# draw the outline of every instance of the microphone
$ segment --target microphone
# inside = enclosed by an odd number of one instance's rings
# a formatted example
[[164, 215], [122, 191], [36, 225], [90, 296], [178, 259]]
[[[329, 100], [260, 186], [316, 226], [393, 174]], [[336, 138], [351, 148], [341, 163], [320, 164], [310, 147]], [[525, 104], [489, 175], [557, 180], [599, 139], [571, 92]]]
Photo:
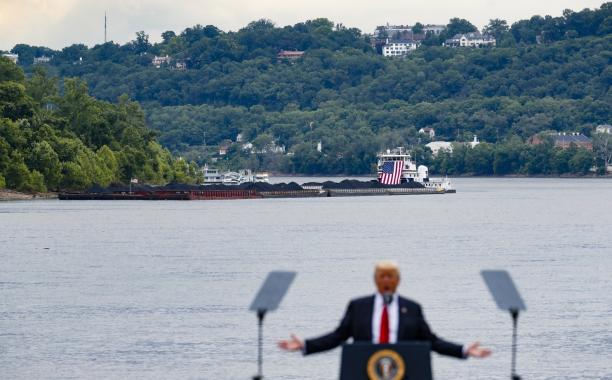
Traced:
[[392, 293], [386, 292], [383, 295], [383, 301], [386, 306], [390, 305], [393, 300], [393, 296]]

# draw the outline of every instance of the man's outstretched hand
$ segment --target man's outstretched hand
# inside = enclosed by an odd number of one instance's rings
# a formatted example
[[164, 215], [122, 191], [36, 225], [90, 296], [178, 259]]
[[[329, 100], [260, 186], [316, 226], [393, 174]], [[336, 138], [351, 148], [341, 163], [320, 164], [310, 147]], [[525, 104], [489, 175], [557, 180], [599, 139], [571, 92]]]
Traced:
[[479, 342], [472, 342], [468, 347], [466, 351], [468, 357], [486, 358], [487, 357], [491, 355], [491, 350], [487, 348], [483, 347], [481, 347]]
[[303, 350], [304, 346], [304, 343], [300, 338], [293, 334], [291, 334], [291, 339], [287, 340], [282, 340], [278, 342], [278, 346], [282, 349], [288, 351], [299, 351]]

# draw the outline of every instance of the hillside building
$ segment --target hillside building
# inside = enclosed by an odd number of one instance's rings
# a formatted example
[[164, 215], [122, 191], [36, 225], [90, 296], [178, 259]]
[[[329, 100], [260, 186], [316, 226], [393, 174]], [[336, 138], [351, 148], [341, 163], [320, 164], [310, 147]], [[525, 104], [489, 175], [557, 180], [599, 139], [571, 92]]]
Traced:
[[296, 60], [302, 57], [304, 53], [304, 51], [291, 51], [281, 50], [277, 55], [277, 59], [288, 60], [293, 61], [291, 60]]
[[495, 38], [489, 35], [484, 35], [478, 32], [471, 32], [473, 33], [461, 34], [457, 34], [451, 38], [446, 40], [443, 45], [449, 47], [477, 47], [495, 46], [496, 42]]
[[399, 40], [393, 41], [387, 40], [386, 44], [382, 48], [382, 55], [386, 57], [399, 57], [404, 56], [410, 52], [416, 50], [420, 44], [419, 42], [412, 40]]
[[424, 39], [427, 34], [431, 34], [438, 35], [446, 29], [445, 25], [428, 24], [423, 27], [422, 32], [415, 33], [412, 26], [402, 25], [392, 25], [388, 24], [381, 26], [377, 26], [373, 34], [373, 38], [384, 39], [388, 38], [393, 39], [408, 39], [420, 41]]
[[612, 134], [612, 125], [608, 124], [603, 124], [605, 125], [598, 125], [596, 128], [595, 133], [606, 134]]
[[17, 54], [7, 53], [3, 53], [2, 56], [7, 58], [13, 62], [15, 64], [19, 63], [18, 62], [19, 55]]
[[538, 145], [544, 143], [547, 138], [551, 139], [555, 147], [558, 147], [564, 149], [570, 148], [573, 145], [577, 147], [586, 149], [592, 151], [593, 149], [593, 143], [591, 139], [583, 134], [575, 132], [568, 133], [564, 132], [559, 132], [557, 133], [548, 133], [538, 134], [531, 137], [528, 142], [533, 145]]
[[430, 34], [438, 35], [443, 32], [446, 28], [446, 26], [444, 25], [440, 25], [428, 24], [423, 27], [423, 32], [426, 34], [432, 33]]
[[452, 144], [451, 142], [441, 141], [434, 141], [424, 145], [429, 148], [430, 148], [434, 157], [438, 155], [441, 151], [446, 151], [450, 153], [453, 151]]
[[154, 57], [151, 62], [154, 67], [159, 68], [163, 65], [169, 65], [171, 61], [171, 56], [170, 58], [167, 54], [166, 56], [154, 56]]
[[425, 134], [425, 135], [429, 136], [430, 139], [433, 139], [435, 136], [435, 132], [434, 128], [428, 127], [424, 127], [426, 128], [422, 128], [417, 131], [421, 134]]
[[256, 149], [254, 145], [250, 141], [242, 145], [242, 150], [251, 154], [282, 154], [286, 153], [286, 149], [285, 145], [277, 145], [274, 141], [264, 147], [260, 149]]
[[35, 57], [33, 60], [33, 64], [45, 64], [50, 62], [51, 58], [52, 57], [44, 56], [44, 55], [40, 57]]
[[391, 25], [388, 23], [385, 25], [377, 27], [374, 33], [375, 37], [382, 38], [391, 38], [395, 35], [400, 35], [406, 33], [412, 33], [412, 27], [403, 25]]

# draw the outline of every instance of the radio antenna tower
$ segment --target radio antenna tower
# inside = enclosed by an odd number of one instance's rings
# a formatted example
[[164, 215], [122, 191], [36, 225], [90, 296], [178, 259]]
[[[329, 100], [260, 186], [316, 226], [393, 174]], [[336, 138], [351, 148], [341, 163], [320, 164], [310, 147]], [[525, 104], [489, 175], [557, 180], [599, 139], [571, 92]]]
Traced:
[[105, 11], [104, 22], [104, 43], [108, 42], [107, 41], [107, 16]]

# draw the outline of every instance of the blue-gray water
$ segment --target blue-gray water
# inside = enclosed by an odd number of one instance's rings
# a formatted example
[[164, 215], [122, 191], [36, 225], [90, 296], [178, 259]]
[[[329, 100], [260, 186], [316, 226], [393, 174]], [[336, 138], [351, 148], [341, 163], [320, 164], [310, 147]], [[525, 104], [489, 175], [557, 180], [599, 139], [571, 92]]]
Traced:
[[0, 379], [71, 378], [155, 378], [248, 379], [256, 370], [256, 318], [246, 309], [268, 270], [289, 269], [300, 272], [279, 310], [266, 318], [264, 371], [267, 379], [332, 379], [337, 378], [340, 350], [308, 357], [280, 352], [274, 343], [292, 332], [308, 337], [334, 328], [350, 298], [372, 293], [372, 264], [380, 258], [396, 258], [404, 269], [400, 293], [421, 302], [432, 329], [443, 337], [461, 342], [478, 340], [495, 350], [491, 359], [462, 361], [433, 355], [434, 371], [438, 379], [500, 379], [509, 377], [511, 320], [508, 314], [497, 310], [478, 273], [482, 268], [505, 268], [512, 274], [529, 308], [520, 318], [518, 370], [527, 379], [612, 379], [612, 179], [457, 179], [458, 193], [452, 195], [260, 200], [168, 202], [41, 201], [0, 203]]

